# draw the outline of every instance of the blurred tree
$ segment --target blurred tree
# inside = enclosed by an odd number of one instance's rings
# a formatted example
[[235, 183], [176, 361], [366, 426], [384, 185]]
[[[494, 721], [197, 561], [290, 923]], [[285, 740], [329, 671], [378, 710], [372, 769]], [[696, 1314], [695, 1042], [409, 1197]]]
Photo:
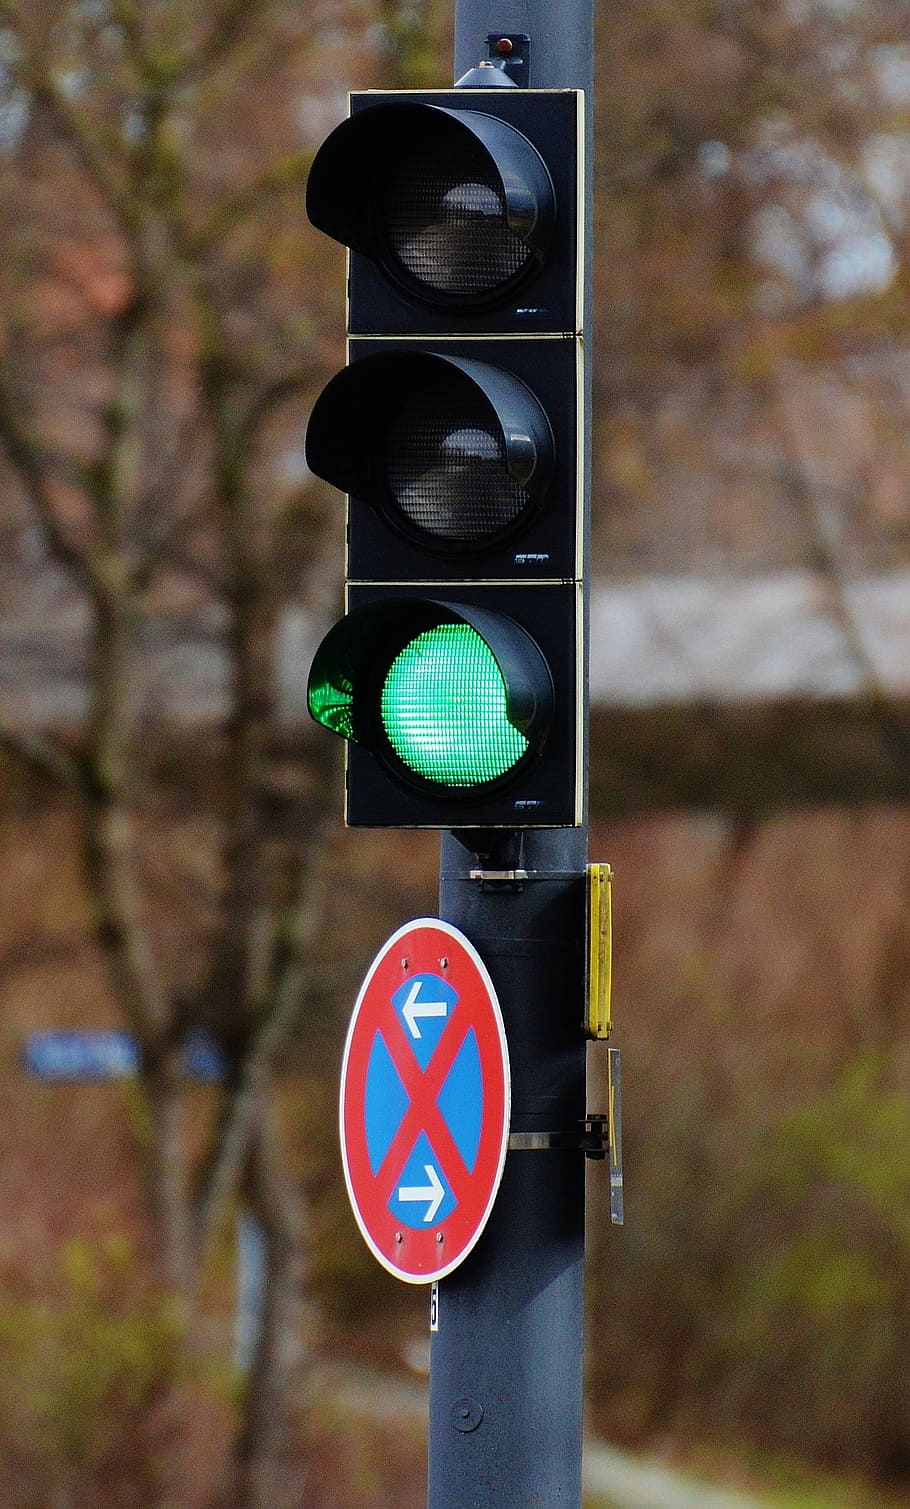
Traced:
[[[159, 1268], [193, 1322], [211, 1240], [240, 1192], [268, 1233], [270, 1293], [238, 1446], [237, 1502], [281, 1504], [280, 1460], [292, 1377], [306, 1351], [300, 1303], [306, 1221], [284, 1154], [271, 1083], [301, 1010], [332, 974], [314, 949], [325, 869], [326, 740], [310, 744], [291, 722], [311, 623], [336, 591], [341, 516], [307, 476], [298, 436], [309, 400], [342, 355], [323, 324], [326, 298], [340, 338], [340, 265], [335, 250], [305, 232], [299, 196], [309, 152], [342, 113], [345, 84], [446, 84], [434, 42], [445, 6], [421, 0], [0, 0], [0, 429], [7, 549], [39, 553], [24, 521], [41, 521], [41, 560], [28, 579], [76, 583], [86, 623], [87, 718], [65, 743], [23, 724], [2, 731], [5, 743], [64, 782], [76, 798], [97, 929], [124, 1010], [144, 1047], [142, 1143]], [[845, 592], [866, 570], [905, 566], [910, 536], [906, 295], [910, 222], [910, 69], [905, 0], [677, 0], [600, 6], [597, 535], [605, 573], [812, 570], [830, 581], [866, 693], [878, 692]], [[732, 1290], [773, 1373], [781, 1275], [810, 1337], [828, 1345], [816, 1292], [805, 1302], [783, 1215], [769, 1259], [761, 1201], [743, 1239], [729, 1209], [750, 1203], [757, 1143], [777, 1115], [768, 1080], [790, 1104], [805, 1098], [807, 1070], [829, 1077], [827, 994], [821, 980], [835, 941], [821, 944], [805, 979], [789, 980], [777, 936], [752, 938], [735, 916], [736, 840], [719, 825], [722, 870], [694, 962], [662, 956], [625, 991], [643, 1003], [622, 1029], [632, 1048], [628, 1143], [639, 1213], [622, 1244], [610, 1240], [596, 1330], [602, 1398], [639, 1438], [717, 1409], [705, 1360], [718, 1355], [718, 1274]], [[214, 1030], [231, 1066], [214, 1126], [193, 1127], [178, 1047], [195, 1024]], [[625, 867], [641, 884], [641, 914], [622, 951], [627, 963], [672, 941], [672, 908], [653, 892], [648, 853]], [[679, 917], [689, 917], [695, 880], [710, 880], [713, 837], [687, 830], [668, 869], [682, 874]], [[784, 854], [764, 887], [802, 939], [811, 905], [791, 894], [799, 856]], [[747, 729], [723, 754], [735, 806], [760, 788]], [[195, 714], [181, 742], [174, 708], [207, 695], [218, 706], [218, 736]], [[649, 759], [665, 778], [685, 739], [649, 729]], [[821, 912], [840, 926], [849, 841]], [[190, 642], [198, 660], [171, 654], [172, 683], [155, 683], [152, 654]], [[817, 1416], [851, 1408], [846, 1368], [836, 1396], [820, 1391]], [[726, 988], [712, 974], [737, 936], [746, 943]], [[743, 1286], [743, 1254], [772, 1276]], [[734, 1389], [730, 1409], [745, 1432], [752, 1418]], [[825, 1433], [801, 1432], [801, 1450], [825, 1450]], [[703, 778], [693, 799], [716, 803], [717, 787]], [[207, 685], [197, 662], [205, 650], [216, 667]], [[814, 1265], [814, 1227], [797, 1253]]]
[[[88, 621], [85, 720], [67, 742], [27, 727], [3, 727], [4, 746], [60, 779], [78, 802], [84, 871], [117, 998], [141, 1048], [142, 1148], [156, 1260], [163, 1283], [178, 1296], [190, 1335], [211, 1246], [238, 1197], [261, 1225], [267, 1252], [266, 1292], [228, 1497], [232, 1504], [280, 1508], [292, 1490], [282, 1466], [294, 1381], [304, 1359], [305, 1222], [299, 1186], [288, 1173], [272, 1082], [316, 977], [315, 953], [328, 848], [324, 794], [335, 778], [329, 741], [287, 736], [287, 704], [299, 699], [303, 662], [276, 678], [287, 623], [307, 622], [332, 600], [340, 564], [340, 509], [328, 520], [301, 458], [302, 408], [339, 352], [321, 342], [321, 246], [306, 244], [300, 192], [311, 157], [306, 135], [320, 136], [344, 106], [313, 82], [322, 67], [338, 90], [338, 29], [368, 21], [369, 5], [232, 0], [208, 7], [183, 0], [0, 0], [0, 442], [8, 467], [3, 483], [12, 517], [38, 519], [46, 562], [78, 588]], [[223, 716], [218, 737], [180, 742], [164, 730], [173, 691], [150, 682], [147, 651], [157, 642], [176, 643], [187, 626], [217, 642], [226, 671], [216, 690]], [[181, 1046], [194, 1027], [212, 1032], [228, 1065], [216, 1115], [204, 1134], [189, 1120]], [[192, 819], [180, 842], [167, 819], [180, 800]], [[340, 335], [340, 279], [332, 259], [333, 315]], [[403, 57], [418, 33], [409, 21], [395, 41]], [[169, 896], [169, 926], [161, 926], [161, 889]]]
[[[910, 54], [906, 41], [906, 5], [896, 0], [841, 5], [830, 0], [758, 0], [748, 4], [690, 0], [669, 8], [659, 0], [637, 4], [600, 7], [600, 44], [611, 65], [602, 75], [598, 151], [597, 367], [603, 488], [610, 505], [595, 511], [595, 529], [610, 574], [652, 571], [706, 576], [802, 570], [815, 576], [840, 637], [851, 688], [906, 764], [907, 734], [895, 727], [852, 589], [858, 577], [906, 566], [910, 541], [906, 390], [900, 378], [905, 344], [910, 223]], [[808, 708], [794, 727], [794, 739], [813, 726]]]

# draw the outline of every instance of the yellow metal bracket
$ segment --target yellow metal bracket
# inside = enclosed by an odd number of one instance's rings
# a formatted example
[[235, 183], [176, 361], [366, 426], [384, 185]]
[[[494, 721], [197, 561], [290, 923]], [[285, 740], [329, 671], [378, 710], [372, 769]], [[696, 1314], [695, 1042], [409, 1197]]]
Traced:
[[585, 1030], [590, 1039], [603, 1040], [610, 1038], [612, 1026], [612, 870], [609, 864], [590, 864], [587, 869], [588, 961], [587, 993]]

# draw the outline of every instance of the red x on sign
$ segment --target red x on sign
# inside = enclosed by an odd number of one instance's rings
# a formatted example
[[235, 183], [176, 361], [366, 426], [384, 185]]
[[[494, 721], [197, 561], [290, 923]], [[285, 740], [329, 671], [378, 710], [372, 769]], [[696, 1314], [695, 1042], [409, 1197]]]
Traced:
[[502, 1173], [508, 1139], [509, 1073], [505, 1034], [495, 992], [484, 965], [468, 939], [449, 924], [433, 919], [419, 919], [398, 930], [375, 958], [357, 1000], [347, 1038], [342, 1071], [340, 1110], [341, 1145], [347, 1189], [361, 1232], [376, 1257], [391, 1272], [408, 1282], [428, 1282], [452, 1271], [474, 1246], [490, 1213]]

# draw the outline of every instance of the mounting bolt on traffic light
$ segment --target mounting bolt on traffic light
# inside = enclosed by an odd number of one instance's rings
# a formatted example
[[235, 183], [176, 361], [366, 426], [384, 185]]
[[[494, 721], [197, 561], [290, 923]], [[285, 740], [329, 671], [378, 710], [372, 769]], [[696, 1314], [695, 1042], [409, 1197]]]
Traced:
[[346, 817], [350, 825], [456, 827], [568, 826], [581, 822], [581, 772], [583, 559], [581, 446], [580, 97], [576, 92], [511, 89], [353, 95], [350, 118], [332, 133], [315, 157], [306, 193], [311, 222], [349, 248], [349, 365], [329, 382], [313, 407], [305, 445], [309, 468], [348, 497], [347, 614], [327, 635], [314, 658], [307, 694], [312, 717], [349, 742]]

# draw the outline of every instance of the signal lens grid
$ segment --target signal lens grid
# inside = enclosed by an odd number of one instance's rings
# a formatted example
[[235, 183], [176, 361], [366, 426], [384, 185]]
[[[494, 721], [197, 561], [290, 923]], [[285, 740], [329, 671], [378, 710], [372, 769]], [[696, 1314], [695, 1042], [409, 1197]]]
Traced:
[[476, 543], [513, 525], [527, 509], [530, 500], [524, 488], [510, 476], [504, 442], [491, 419], [489, 407], [472, 395], [464, 382], [440, 381], [426, 391], [411, 394], [392, 422], [387, 443], [386, 469], [390, 491], [401, 513], [417, 528], [441, 541]]
[[510, 284], [532, 259], [526, 245], [510, 230], [501, 180], [481, 148], [465, 141], [462, 132], [448, 140], [438, 132], [430, 141], [417, 145], [393, 164], [386, 182], [382, 208], [387, 245], [405, 273], [430, 293], [459, 297], [489, 295]]
[[389, 669], [381, 693], [381, 718], [392, 749], [406, 766], [425, 779], [452, 787], [471, 787], [497, 779], [517, 764], [528, 748], [528, 739], [509, 721], [505, 683], [497, 661], [484, 639], [468, 624], [444, 624], [420, 634], [401, 651]]

